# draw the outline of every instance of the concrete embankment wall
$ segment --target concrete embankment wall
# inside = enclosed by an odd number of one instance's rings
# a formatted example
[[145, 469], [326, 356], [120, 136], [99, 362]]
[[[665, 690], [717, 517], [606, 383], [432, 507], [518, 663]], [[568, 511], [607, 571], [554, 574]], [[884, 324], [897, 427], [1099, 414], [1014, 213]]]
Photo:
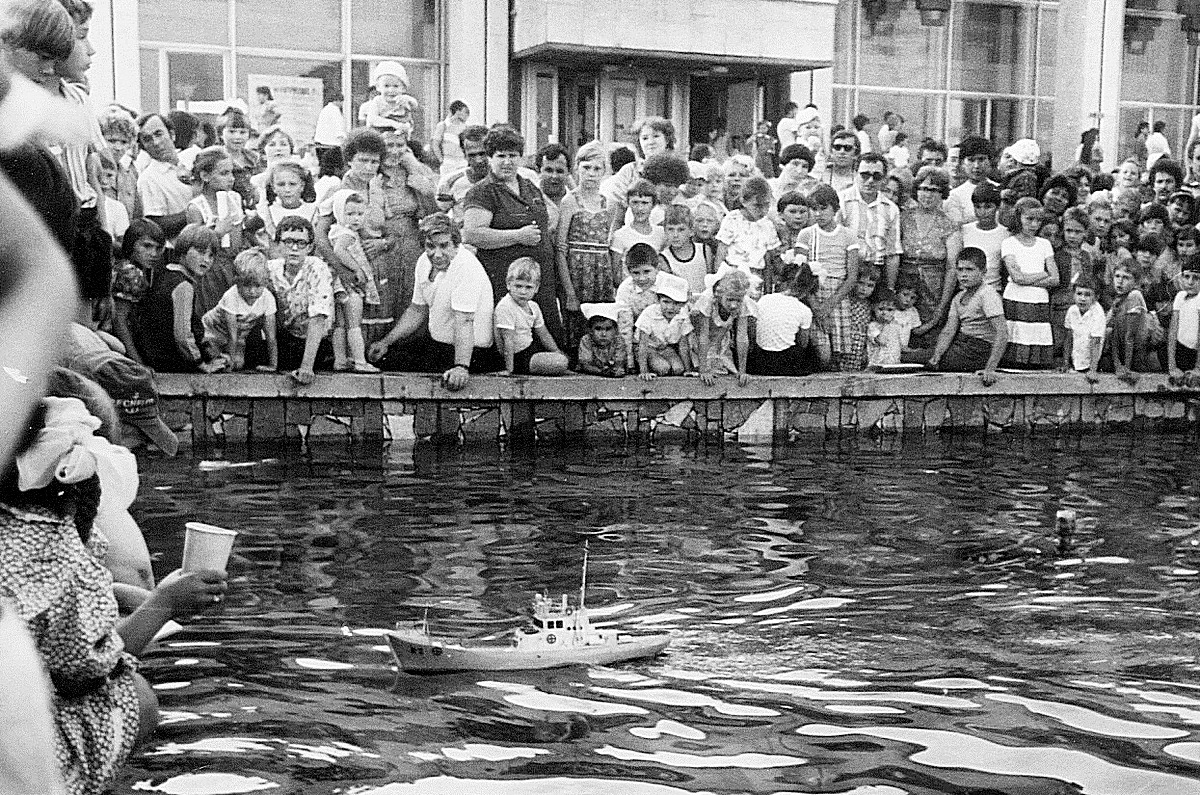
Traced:
[[985, 388], [976, 374], [824, 374], [802, 378], [754, 378], [743, 388], [727, 376], [708, 388], [694, 378], [670, 378], [651, 381], [571, 376], [558, 378], [474, 376], [465, 390], [450, 393], [435, 376], [416, 374], [357, 375], [321, 374], [310, 387], [296, 387], [286, 376], [250, 373], [210, 375], [161, 374], [159, 378], [164, 418], [185, 443], [234, 442], [341, 436], [351, 439], [434, 439], [469, 443], [551, 441], [620, 436], [756, 440], [875, 433], [921, 433], [965, 429], [1019, 432], [1096, 428], [1196, 429], [1200, 410], [1200, 392], [1170, 389], [1164, 375], [1145, 375], [1132, 387], [1107, 374], [1094, 386], [1074, 373], [1000, 374], [997, 384]]

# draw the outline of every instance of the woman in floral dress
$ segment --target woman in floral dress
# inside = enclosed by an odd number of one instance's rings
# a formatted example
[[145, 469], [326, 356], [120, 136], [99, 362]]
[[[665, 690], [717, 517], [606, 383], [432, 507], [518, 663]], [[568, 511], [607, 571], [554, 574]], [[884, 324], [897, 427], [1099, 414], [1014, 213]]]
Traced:
[[899, 282], [918, 285], [918, 309], [923, 324], [912, 333], [922, 335], [939, 330], [946, 318], [950, 303], [957, 288], [955, 264], [962, 247], [962, 237], [958, 226], [941, 208], [949, 192], [949, 177], [942, 169], [927, 166], [920, 169], [915, 180], [916, 206], [901, 213], [901, 243], [903, 250], [901, 258]]
[[603, 146], [597, 142], [590, 142], [578, 150], [576, 163], [578, 187], [561, 200], [557, 252], [559, 273], [564, 275], [562, 284], [567, 337], [566, 349], [572, 357], [586, 331], [586, 323], [580, 311], [581, 303], [605, 303], [614, 301], [616, 287], [624, 275], [614, 272], [609, 255], [609, 232], [612, 222], [606, 198], [600, 192], [599, 187], [606, 174], [608, 162]]

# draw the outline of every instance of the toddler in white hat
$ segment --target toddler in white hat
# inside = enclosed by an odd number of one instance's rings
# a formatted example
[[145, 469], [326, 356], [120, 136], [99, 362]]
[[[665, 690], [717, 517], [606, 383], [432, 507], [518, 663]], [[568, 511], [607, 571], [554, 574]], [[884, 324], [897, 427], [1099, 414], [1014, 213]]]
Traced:
[[637, 358], [640, 379], [651, 380], [659, 375], [681, 375], [692, 368], [689, 348], [692, 325], [686, 307], [689, 296], [688, 281], [682, 277], [660, 272], [653, 289], [659, 300], [641, 312], [635, 324], [638, 333]]
[[408, 93], [409, 81], [407, 73], [403, 65], [395, 61], [388, 60], [377, 63], [372, 72], [372, 86], [379, 92], [377, 96], [363, 103], [359, 110], [359, 119], [363, 124], [381, 131], [396, 130], [410, 136], [415, 126], [414, 112], [420, 107], [418, 101]]

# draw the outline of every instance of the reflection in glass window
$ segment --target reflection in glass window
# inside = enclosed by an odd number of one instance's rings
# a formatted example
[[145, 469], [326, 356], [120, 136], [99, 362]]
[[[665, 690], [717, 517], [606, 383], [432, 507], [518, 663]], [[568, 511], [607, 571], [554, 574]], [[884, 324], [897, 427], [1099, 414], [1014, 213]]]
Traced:
[[[887, 86], [903, 86], [909, 88], [939, 88], [944, 86], [944, 28], [922, 26], [917, 12], [910, 4], [888, 3], [870, 3], [863, 7], [863, 20], [860, 26], [860, 64], [857, 82], [864, 85]], [[885, 9], [881, 15], [868, 14], [868, 10], [879, 7]]]
[[261, 110], [257, 87], [263, 85], [272, 89], [274, 109], [280, 114], [279, 123], [299, 142], [310, 141], [315, 131], [316, 119], [322, 107], [340, 94], [342, 70], [340, 62], [247, 57], [241, 55], [236, 63], [240, 83], [236, 92], [247, 104], [251, 111], [251, 118], [257, 126]]
[[437, 0], [351, 0], [352, 51], [359, 54], [376, 55], [393, 53], [403, 57], [416, 58], [437, 58], [438, 54]]
[[1027, 8], [996, 3], [967, 3], [956, 6], [959, 16], [954, 27], [951, 68], [951, 88], [966, 91], [1027, 94], [1031, 92], [1032, 51], [1028, 21], [1030, 12]]
[[322, 50], [337, 52], [341, 50], [340, 0], [287, 0], [286, 20], [281, 17], [281, 6], [277, 0], [236, 0], [236, 13], [238, 46], [287, 49], [299, 47], [309, 51]]
[[226, 0], [192, 0], [182, 3], [171, 0], [139, 0], [138, 5], [139, 37], [145, 41], [162, 41], [228, 45], [228, 5]]
[[168, 53], [168, 110], [175, 109], [180, 102], [205, 101], [220, 100], [224, 98], [223, 68], [223, 58], [220, 54], [197, 53], [173, 53]]

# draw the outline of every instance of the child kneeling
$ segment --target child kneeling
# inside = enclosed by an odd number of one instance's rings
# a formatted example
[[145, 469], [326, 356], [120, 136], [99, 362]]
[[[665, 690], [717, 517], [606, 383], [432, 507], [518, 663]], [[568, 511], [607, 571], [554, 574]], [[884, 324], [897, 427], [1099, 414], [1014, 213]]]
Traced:
[[239, 371], [245, 368], [246, 344], [251, 334], [261, 331], [265, 337], [268, 363], [257, 367], [259, 371], [273, 372], [278, 369], [278, 350], [276, 332], [276, 304], [273, 294], [266, 289], [271, 280], [266, 257], [259, 249], [253, 248], [242, 252], [236, 258], [233, 265], [235, 284], [223, 294], [217, 305], [203, 315], [204, 345], [211, 361], [216, 362], [223, 359], [229, 371]]
[[623, 337], [619, 333], [618, 324], [620, 308], [617, 303], [583, 303], [580, 308], [587, 322], [587, 333], [579, 342], [577, 361], [577, 370], [581, 373], [609, 377], [624, 377], [626, 373], [627, 351]]
[[560, 375], [568, 370], [568, 360], [561, 352], [547, 328], [539, 305], [532, 300], [540, 287], [540, 265], [530, 257], [521, 257], [510, 263], [506, 280], [508, 294], [497, 303], [493, 318], [497, 347], [505, 362], [504, 375]]
[[758, 302], [758, 315], [754, 345], [749, 353], [748, 372], [754, 375], [797, 376], [810, 374], [820, 369], [820, 363], [811, 344], [813, 314], [808, 302], [812, 301], [818, 286], [818, 280], [806, 263], [798, 267], [792, 265], [792, 273], [782, 281], [782, 291], [764, 295]]
[[664, 273], [659, 275], [653, 288], [657, 296], [657, 302], [642, 311], [635, 324], [638, 334], [637, 358], [641, 379], [650, 381], [657, 375], [680, 375], [691, 369], [690, 340], [692, 325], [685, 309], [689, 297], [688, 282], [682, 277]]

